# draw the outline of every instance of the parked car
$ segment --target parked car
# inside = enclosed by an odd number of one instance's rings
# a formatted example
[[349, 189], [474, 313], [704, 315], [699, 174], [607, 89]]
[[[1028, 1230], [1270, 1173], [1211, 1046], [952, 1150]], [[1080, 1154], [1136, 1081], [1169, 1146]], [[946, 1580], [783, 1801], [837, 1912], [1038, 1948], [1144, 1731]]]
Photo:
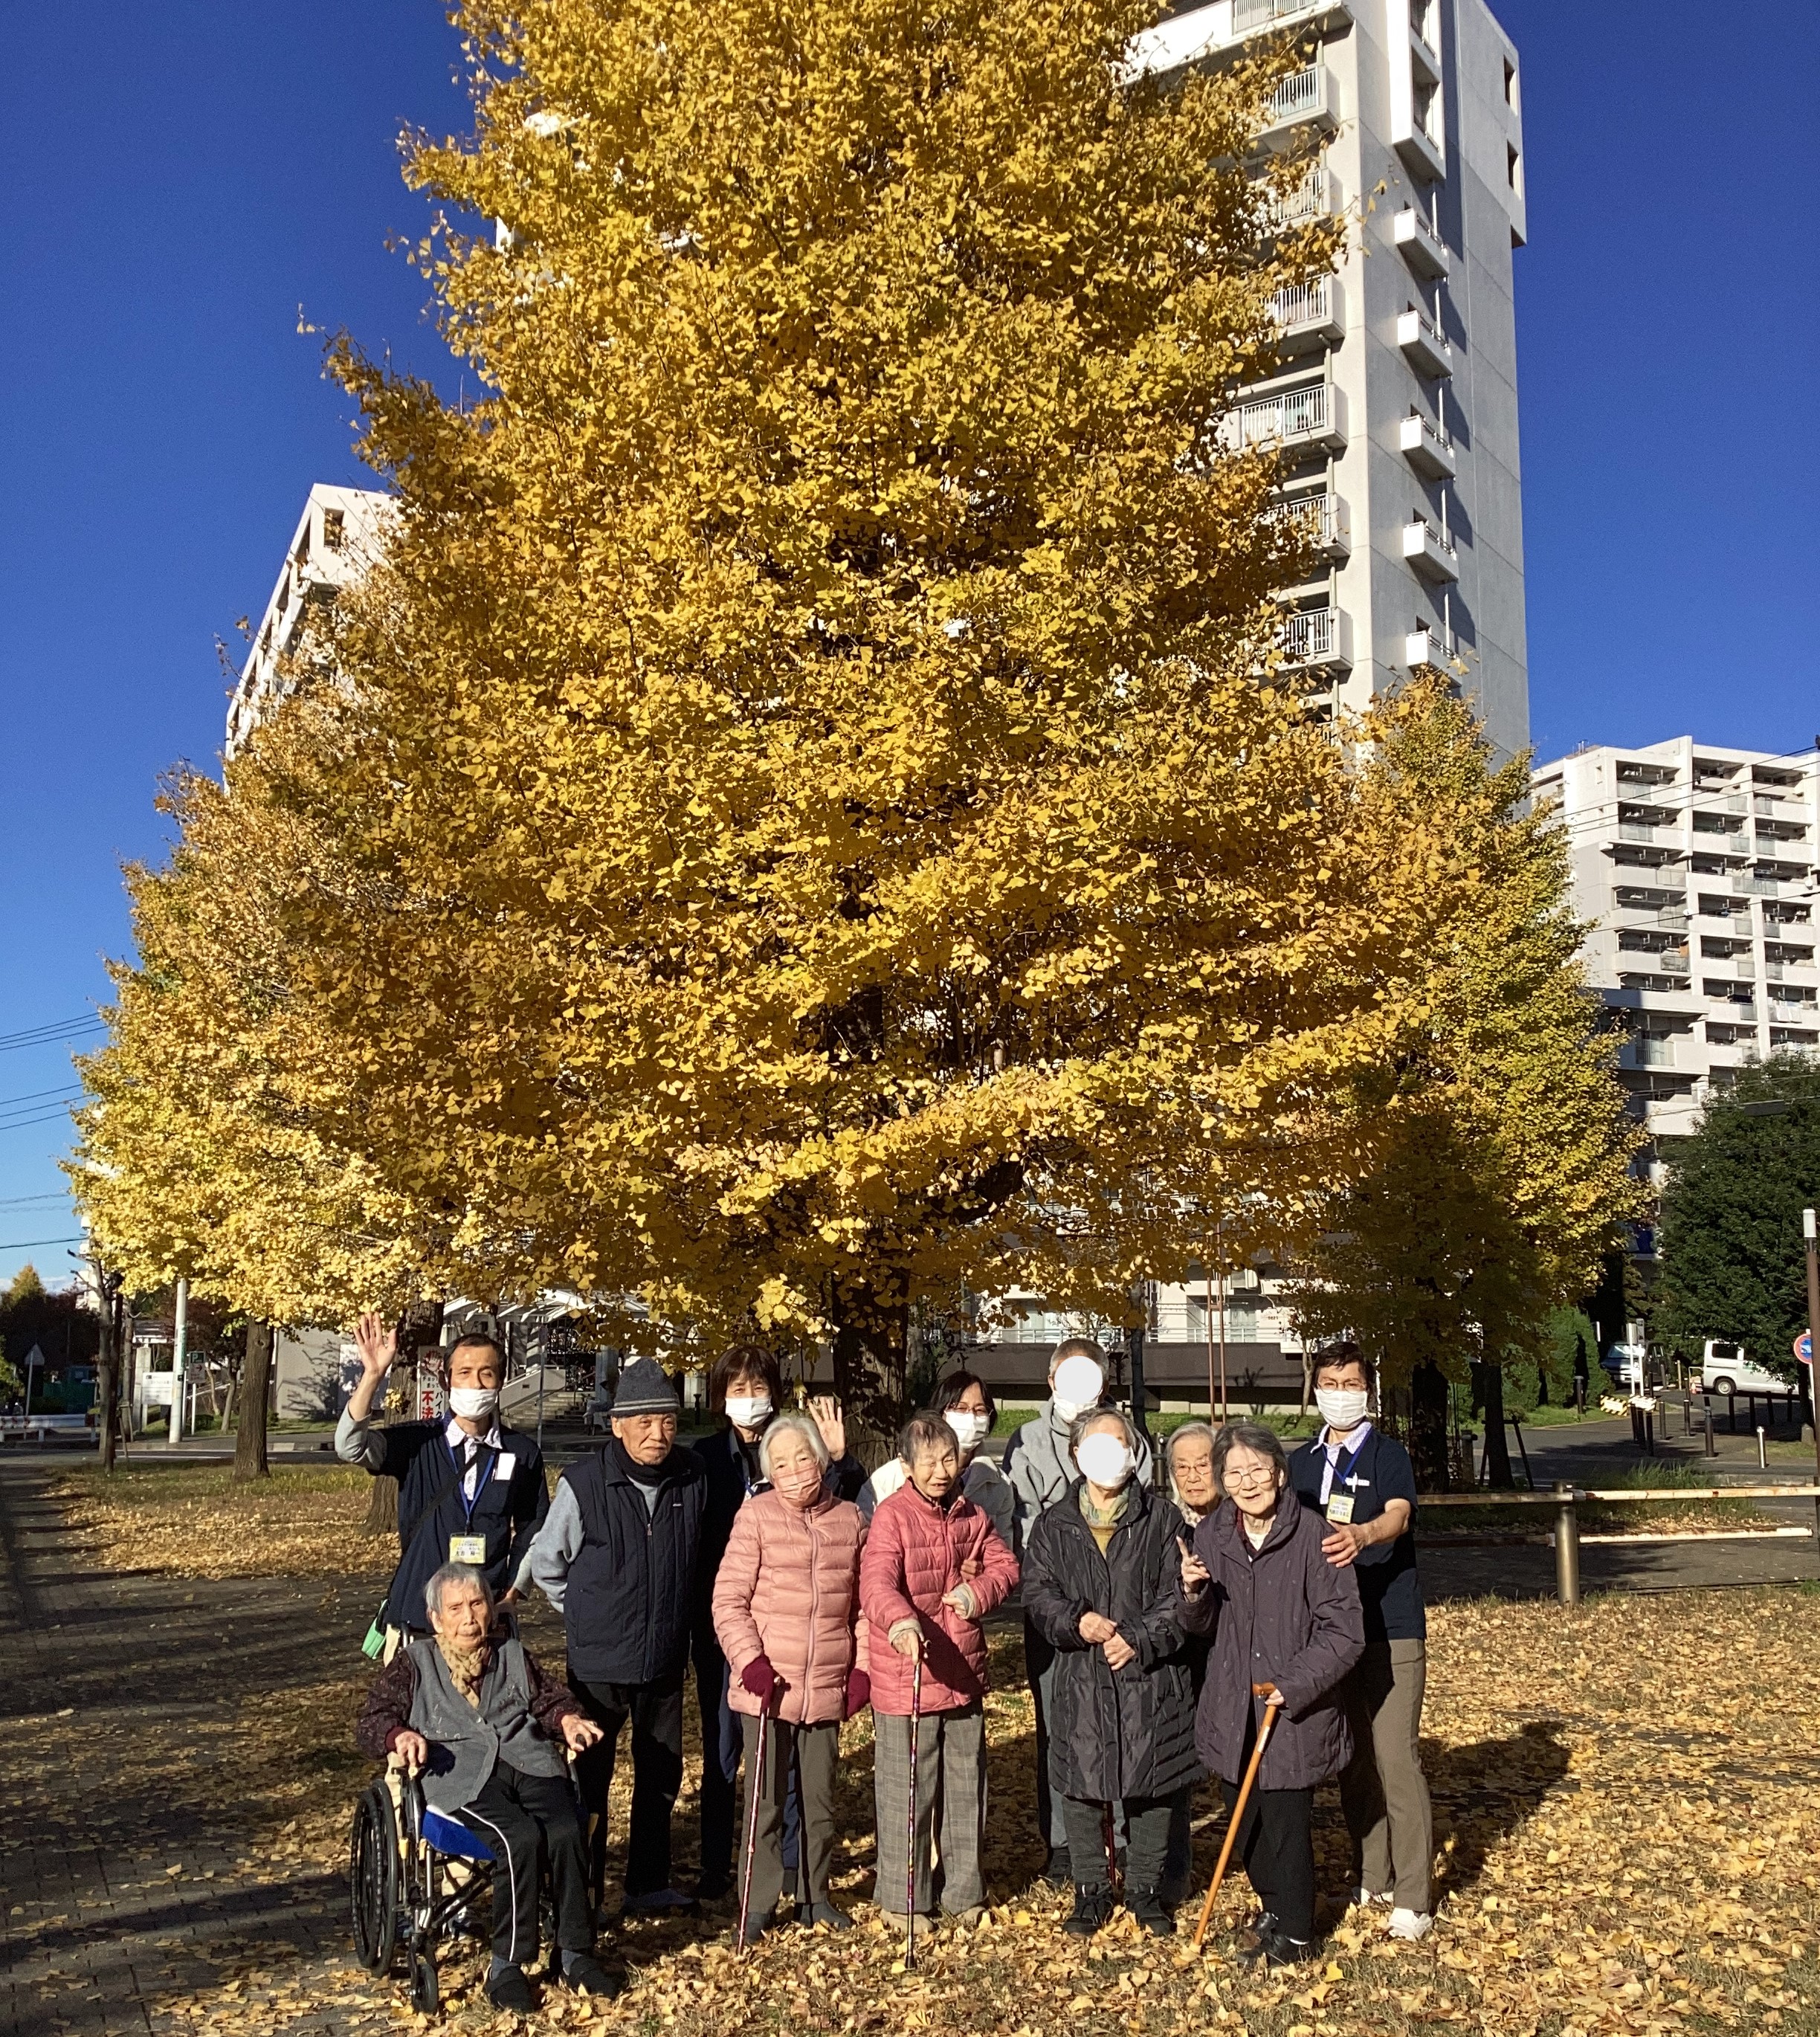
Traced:
[[1644, 1372], [1648, 1356], [1642, 1347], [1614, 1343], [1601, 1355], [1600, 1362], [1619, 1391], [1638, 1395], [1647, 1390]]
[[1705, 1343], [1701, 1383], [1709, 1391], [1728, 1395], [1738, 1393], [1788, 1392], [1791, 1387], [1789, 1381], [1767, 1372], [1751, 1361], [1739, 1345], [1723, 1340], [1708, 1340]]

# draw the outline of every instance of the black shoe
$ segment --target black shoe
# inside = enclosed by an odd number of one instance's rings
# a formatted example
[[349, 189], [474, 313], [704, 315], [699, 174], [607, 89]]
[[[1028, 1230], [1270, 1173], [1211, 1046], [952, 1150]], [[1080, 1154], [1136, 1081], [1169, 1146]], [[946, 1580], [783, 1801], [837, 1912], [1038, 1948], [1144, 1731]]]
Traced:
[[485, 1990], [490, 2002], [498, 2008], [520, 2014], [530, 2014], [535, 2009], [535, 2001], [531, 1986], [523, 1971], [516, 1966], [506, 1966], [488, 1980]]
[[829, 1902], [804, 1903], [799, 1909], [797, 1922], [808, 1926], [823, 1925], [838, 1932], [854, 1929], [854, 1920]]
[[1074, 1910], [1061, 1927], [1069, 1934], [1084, 1937], [1094, 1935], [1111, 1921], [1114, 1907], [1110, 1887], [1076, 1885]]
[[1147, 1931], [1160, 1938], [1174, 1935], [1175, 1926], [1171, 1911], [1155, 1888], [1127, 1888], [1125, 1904], [1135, 1920]]
[[1063, 1886], [1072, 1884], [1073, 1878], [1069, 1849], [1065, 1845], [1051, 1846], [1046, 1866], [1039, 1879]]
[[694, 1901], [701, 1905], [725, 1901], [735, 1892], [735, 1883], [730, 1872], [718, 1872], [713, 1873], [705, 1873], [698, 1878], [694, 1892]]
[[1294, 1941], [1273, 1929], [1262, 1936], [1255, 1948], [1239, 1956], [1243, 1963], [1267, 1972], [1272, 1969], [1304, 1965], [1316, 1957], [1317, 1948], [1311, 1941]]
[[739, 1945], [743, 1949], [755, 1944], [762, 1936], [774, 1927], [775, 1917], [754, 1914], [747, 1919], [744, 1935], [740, 1937], [736, 1928], [736, 1934]]
[[1263, 1910], [1252, 1921], [1250, 1928], [1254, 1935], [1252, 1942], [1235, 1946], [1232, 1954], [1236, 1963], [1247, 1967], [1257, 1965], [1266, 1958], [1269, 1944], [1276, 1933], [1277, 1921], [1271, 1913]]
[[610, 2000], [618, 1997], [625, 1986], [624, 1977], [611, 1973], [589, 1952], [563, 1955], [562, 1978], [566, 1986], [573, 1990]]

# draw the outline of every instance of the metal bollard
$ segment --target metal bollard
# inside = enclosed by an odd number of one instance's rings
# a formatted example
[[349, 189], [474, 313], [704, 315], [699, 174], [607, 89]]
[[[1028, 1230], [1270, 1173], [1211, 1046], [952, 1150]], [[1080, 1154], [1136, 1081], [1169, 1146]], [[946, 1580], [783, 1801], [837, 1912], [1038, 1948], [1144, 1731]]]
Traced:
[[1766, 1468], [1765, 1430], [1761, 1425], [1756, 1430], [1760, 1469]]
[[1557, 1596], [1561, 1604], [1571, 1608], [1580, 1603], [1579, 1536], [1573, 1487], [1571, 1483], [1557, 1482], [1554, 1490], [1561, 1502], [1557, 1510], [1556, 1536]]
[[1705, 1454], [1709, 1457], [1716, 1457], [1716, 1448], [1712, 1403], [1709, 1396], [1705, 1400], [1705, 1421], [1704, 1424]]

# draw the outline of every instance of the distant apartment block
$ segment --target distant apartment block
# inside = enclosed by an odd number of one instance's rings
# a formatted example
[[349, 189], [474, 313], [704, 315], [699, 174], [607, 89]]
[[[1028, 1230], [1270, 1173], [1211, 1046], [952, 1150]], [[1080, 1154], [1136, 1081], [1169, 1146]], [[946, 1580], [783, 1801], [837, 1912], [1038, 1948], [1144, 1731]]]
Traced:
[[226, 724], [226, 754], [233, 756], [284, 689], [283, 660], [299, 650], [306, 621], [365, 573], [379, 554], [393, 509], [392, 499], [381, 493], [320, 484], [313, 485], [229, 706]]
[[1414, 671], [1466, 667], [1463, 686], [1502, 751], [1525, 747], [1528, 726], [1512, 255], [1527, 236], [1517, 50], [1481, 0], [1213, 0], [1173, 9], [1133, 47], [1133, 63], [1156, 72], [1225, 63], [1285, 32], [1303, 40], [1309, 58], [1277, 90], [1259, 153], [1312, 141], [1319, 158], [1276, 217], [1285, 227], [1325, 214], [1351, 216], [1349, 253], [1338, 274], [1279, 295], [1279, 372], [1239, 393], [1227, 424], [1228, 442], [1281, 448], [1285, 513], [1305, 520], [1319, 565], [1306, 584], [1286, 591], [1285, 664], [1312, 694], [1355, 709]]
[[1587, 748], [1535, 771], [1536, 798], [1557, 803], [1570, 844], [1576, 912], [1594, 926], [1585, 950], [1590, 978], [1625, 1028], [1621, 1075], [1651, 1131], [1674, 1136], [1693, 1131], [1702, 1103], [1746, 1061], [1781, 1050], [1820, 1049], [1814, 920], [1820, 845], [1820, 752], [1783, 756], [1704, 744], [1684, 737], [1646, 746]]

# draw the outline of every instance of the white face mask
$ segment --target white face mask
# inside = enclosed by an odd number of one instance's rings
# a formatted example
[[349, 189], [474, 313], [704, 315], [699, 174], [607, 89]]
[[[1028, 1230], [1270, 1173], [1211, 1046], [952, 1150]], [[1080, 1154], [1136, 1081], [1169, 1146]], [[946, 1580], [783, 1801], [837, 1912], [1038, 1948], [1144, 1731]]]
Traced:
[[455, 1416], [471, 1419], [482, 1419], [493, 1414], [500, 1398], [498, 1389], [473, 1387], [451, 1388], [448, 1396], [449, 1408]]
[[1133, 1466], [1133, 1455], [1125, 1442], [1118, 1436], [1107, 1430], [1096, 1430], [1082, 1441], [1076, 1453], [1076, 1461], [1084, 1475], [1094, 1484], [1107, 1490], [1119, 1487], [1130, 1477]]
[[1366, 1417], [1369, 1396], [1364, 1389], [1326, 1389], [1316, 1390], [1315, 1399], [1319, 1412], [1330, 1428], [1341, 1434], [1348, 1434]]
[[944, 1419], [963, 1452], [973, 1449], [985, 1438], [990, 1427], [989, 1419], [982, 1412], [952, 1409], [946, 1412]]
[[1070, 1423], [1099, 1404], [1104, 1391], [1104, 1373], [1099, 1364], [1082, 1354], [1065, 1359], [1056, 1372], [1051, 1389], [1054, 1410], [1064, 1422]]
[[772, 1402], [768, 1395], [756, 1396], [729, 1396], [725, 1403], [726, 1415], [734, 1425], [744, 1429], [755, 1428], [764, 1423], [772, 1412]]

